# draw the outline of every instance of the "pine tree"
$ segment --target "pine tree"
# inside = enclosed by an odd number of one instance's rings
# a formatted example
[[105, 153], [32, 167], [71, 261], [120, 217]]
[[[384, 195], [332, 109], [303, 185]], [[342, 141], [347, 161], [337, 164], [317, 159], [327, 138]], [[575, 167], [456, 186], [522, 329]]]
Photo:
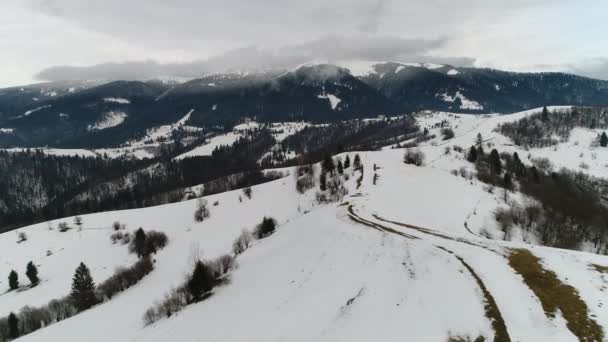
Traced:
[[509, 172], [505, 172], [505, 174], [503, 180], [503, 186], [507, 189], [511, 189], [513, 185], [511, 176]]
[[600, 138], [600, 146], [603, 147], [607, 147], [608, 145], [608, 137], [606, 133], [607, 132], [603, 132]]
[[478, 149], [482, 148], [483, 138], [481, 134], [482, 133], [478, 133], [476, 137], [475, 145], [476, 145]]
[[326, 174], [325, 172], [321, 172], [319, 181], [320, 189], [321, 191], [325, 191], [327, 189]]
[[348, 169], [350, 166], [350, 159], [349, 155], [346, 155], [345, 161], [344, 164], [344, 169]]
[[328, 154], [326, 154], [322, 162], [322, 168], [324, 172], [328, 172], [332, 175], [335, 169], [335, 165], [332, 157]]
[[91, 307], [97, 303], [97, 299], [95, 295], [95, 284], [88, 268], [82, 261], [75, 272], [71, 289], [70, 297], [74, 305], [79, 311], [83, 311]]
[[496, 174], [500, 175], [502, 171], [502, 167], [499, 154], [497, 150], [493, 149], [490, 154], [490, 163], [492, 167], [492, 168]]
[[379, 177], [377, 173], [374, 173], [373, 181], [373, 185], [376, 185], [377, 183], [377, 181]]
[[82, 218], [83, 217], [77, 216], [75, 217], [74, 218], [74, 223], [77, 227], [78, 225], [79, 230], [82, 230], [82, 225], [83, 221]]
[[200, 260], [196, 262], [196, 263], [192, 274], [187, 284], [187, 290], [191, 297], [192, 302], [196, 302], [201, 300], [204, 294], [212, 289], [214, 285], [215, 281], [212, 270], [205, 264]]
[[146, 235], [143, 229], [140, 227], [136, 232], [134, 242], [134, 249], [138, 256], [138, 257], [142, 257], [145, 253]]
[[467, 156], [467, 160], [472, 163], [476, 162], [477, 160], [477, 151], [475, 147], [476, 146], [471, 146], [471, 147]]
[[11, 339], [15, 339], [19, 337], [20, 336], [19, 327], [19, 320], [16, 315], [12, 312], [11, 312], [8, 317], [8, 337]]
[[27, 265], [26, 270], [26, 275], [30, 281], [32, 285], [37, 285], [39, 282], [38, 272], [37, 268], [33, 263], [31, 260]]
[[344, 174], [343, 173], [343, 169], [344, 171], [343, 165], [341, 161], [342, 160], [338, 160], [337, 166], [337, 170], [340, 175]]
[[544, 122], [548, 122], [549, 118], [549, 114], [546, 106], [544, 106], [542, 112], [541, 116], [541, 120]]
[[10, 273], [8, 278], [9, 284], [10, 289], [13, 290], [17, 289], [19, 286], [18, 275], [16, 271], [14, 270], [13, 269]]
[[357, 169], [361, 166], [361, 160], [359, 154], [356, 154], [354, 159], [353, 166], [356, 170]]

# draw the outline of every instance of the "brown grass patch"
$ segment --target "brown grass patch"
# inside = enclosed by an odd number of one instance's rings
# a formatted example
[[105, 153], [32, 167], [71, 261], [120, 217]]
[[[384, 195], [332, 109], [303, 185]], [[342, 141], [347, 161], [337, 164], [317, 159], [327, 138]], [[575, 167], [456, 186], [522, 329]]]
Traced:
[[544, 269], [540, 263], [540, 259], [533, 255], [530, 251], [523, 249], [515, 249], [509, 256], [509, 263], [511, 267], [523, 277], [526, 284], [533, 291], [540, 301], [547, 317], [554, 318], [559, 309], [567, 323], [568, 328], [579, 340], [588, 342], [595, 341], [599, 342], [603, 341], [604, 334], [602, 328], [596, 321], [589, 317], [587, 305], [581, 299], [575, 288], [560, 281], [554, 272]]
[[608, 266], [603, 266], [595, 264], [592, 264], [592, 267], [597, 271], [601, 273], [605, 273], [608, 274]]

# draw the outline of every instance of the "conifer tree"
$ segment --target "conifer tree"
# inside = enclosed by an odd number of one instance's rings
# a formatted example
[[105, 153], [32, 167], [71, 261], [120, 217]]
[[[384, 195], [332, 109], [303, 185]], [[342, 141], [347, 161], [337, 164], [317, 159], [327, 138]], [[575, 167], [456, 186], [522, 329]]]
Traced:
[[83, 311], [91, 307], [97, 303], [97, 299], [95, 295], [95, 284], [88, 268], [82, 261], [74, 273], [70, 296], [70, 297], [74, 305], [79, 311]]
[[541, 116], [541, 120], [544, 122], [547, 122], [549, 119], [549, 114], [546, 106], [544, 106], [542, 112]]
[[600, 146], [603, 147], [607, 147], [608, 145], [608, 137], [606, 133], [607, 132], [603, 132], [600, 138]]
[[502, 171], [502, 167], [499, 154], [497, 150], [493, 149], [490, 154], [490, 163], [494, 172], [499, 175], [500, 175]]
[[359, 154], [356, 154], [354, 159], [353, 166], [356, 170], [357, 169], [361, 166], [361, 160]]
[[348, 169], [350, 167], [350, 163], [351, 163], [349, 155], [346, 155], [345, 161], [343, 167], [344, 165], [344, 169]]
[[138, 256], [138, 257], [142, 257], [145, 253], [146, 237], [144, 230], [140, 227], [136, 232], [134, 242], [134, 249]]
[[321, 191], [325, 191], [327, 189], [326, 174], [325, 172], [321, 172], [319, 181], [320, 189]]
[[509, 172], [505, 172], [505, 174], [503, 180], [503, 184], [506, 189], [512, 189], [512, 187], [513, 185], [511, 176]]
[[10, 289], [13, 290], [17, 289], [19, 285], [18, 276], [17, 272], [15, 270], [11, 270], [11, 271], [8, 278], [9, 284]]
[[26, 275], [30, 281], [32, 285], [37, 285], [39, 282], [38, 272], [37, 268], [31, 260], [27, 265], [26, 270]]
[[476, 146], [471, 146], [471, 147], [467, 156], [467, 160], [472, 163], [476, 162], [477, 160], [477, 151], [475, 147]]
[[199, 260], [196, 263], [192, 274], [187, 284], [187, 289], [193, 303], [201, 300], [204, 294], [212, 289], [214, 285], [215, 280], [213, 276], [213, 273], [209, 266], [208, 266]]
[[15, 339], [19, 337], [20, 336], [19, 327], [19, 320], [16, 315], [12, 312], [11, 312], [8, 317], [8, 335], [10, 339]]
[[343, 165], [341, 161], [342, 160], [338, 160], [337, 166], [337, 170], [340, 175], [344, 174], [343, 173]]
[[332, 175], [335, 169], [335, 165], [332, 157], [328, 154], [327, 153], [324, 157], [322, 164], [323, 173], [324, 172], [328, 172]]

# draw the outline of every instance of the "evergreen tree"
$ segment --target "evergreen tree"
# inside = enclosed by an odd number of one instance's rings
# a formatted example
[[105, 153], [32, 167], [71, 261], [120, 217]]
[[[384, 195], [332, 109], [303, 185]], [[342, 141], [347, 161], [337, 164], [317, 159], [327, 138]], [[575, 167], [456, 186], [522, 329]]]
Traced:
[[531, 173], [531, 177], [533, 182], [538, 183], [540, 182], [540, 176], [538, 171], [536, 167], [534, 166], [533, 165], [530, 169]]
[[77, 227], [78, 225], [79, 230], [83, 229], [82, 228], [82, 224], [83, 222], [82, 217], [78, 216], [74, 217], [74, 223]]
[[95, 284], [88, 268], [82, 261], [75, 272], [71, 289], [70, 297], [74, 305], [79, 311], [83, 311], [91, 307], [97, 303], [97, 299], [95, 295]]
[[512, 189], [513, 185], [511, 176], [509, 172], [505, 172], [505, 174], [503, 178], [503, 186], [507, 189]]
[[346, 155], [345, 161], [344, 164], [344, 169], [348, 169], [350, 166], [350, 159], [349, 155]]
[[544, 122], [548, 122], [549, 118], [549, 114], [546, 106], [544, 106], [542, 112], [541, 116], [541, 120]]
[[498, 151], [495, 149], [493, 149], [490, 154], [490, 163], [494, 172], [499, 175], [500, 175], [502, 171], [502, 167], [500, 157]]
[[144, 256], [145, 252], [146, 239], [146, 235], [143, 229], [140, 227], [136, 232], [134, 240], [134, 249], [138, 256], [139, 257], [140, 257]]
[[482, 133], [478, 133], [476, 137], [475, 145], [476, 145], [478, 149], [482, 148], [483, 140], [483, 138], [481, 134]]
[[192, 302], [196, 302], [201, 300], [204, 294], [212, 289], [214, 285], [215, 281], [212, 271], [208, 265], [199, 260], [196, 263], [192, 274], [187, 284], [187, 290], [191, 297]]
[[8, 317], [8, 337], [11, 339], [15, 339], [19, 337], [20, 336], [19, 327], [19, 320], [16, 315], [12, 312], [11, 312]]
[[30, 281], [32, 285], [37, 285], [39, 282], [38, 272], [37, 268], [33, 263], [31, 260], [27, 265], [26, 270], [26, 275]]
[[332, 157], [328, 154], [326, 154], [322, 162], [322, 166], [323, 172], [328, 172], [331, 174], [333, 174], [335, 169], [335, 165]]
[[325, 172], [321, 172], [319, 181], [320, 189], [321, 191], [325, 191], [327, 189], [326, 174]]
[[603, 147], [607, 147], [608, 145], [608, 137], [606, 133], [607, 132], [603, 132], [600, 138], [600, 146]]
[[13, 290], [17, 289], [19, 286], [18, 275], [16, 271], [14, 270], [13, 269], [10, 273], [8, 278], [9, 284], [10, 289]]
[[340, 175], [344, 174], [343, 173], [343, 169], [344, 171], [343, 165], [341, 161], [342, 160], [338, 160], [337, 166], [337, 170]]
[[355, 169], [358, 169], [361, 165], [361, 160], [359, 154], [356, 154], [354, 160], [353, 165]]
[[475, 147], [476, 146], [471, 146], [471, 147], [467, 156], [467, 160], [472, 163], [476, 162], [477, 160], [477, 151]]
[[374, 173], [373, 181], [373, 185], [376, 185], [377, 183], [377, 181], [379, 177], [377, 173]]

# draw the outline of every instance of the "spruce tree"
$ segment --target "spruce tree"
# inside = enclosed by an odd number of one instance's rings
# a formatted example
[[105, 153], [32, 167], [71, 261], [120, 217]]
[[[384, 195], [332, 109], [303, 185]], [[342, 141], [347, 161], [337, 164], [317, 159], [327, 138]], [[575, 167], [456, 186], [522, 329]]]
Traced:
[[350, 159], [349, 155], [346, 155], [345, 161], [343, 167], [344, 165], [344, 169], [348, 169], [350, 166]]
[[361, 160], [359, 154], [356, 154], [354, 160], [353, 165], [355, 169], [358, 169], [361, 165]]
[[490, 154], [490, 163], [494, 172], [499, 175], [500, 175], [502, 171], [502, 167], [499, 154], [497, 150], [493, 149]]
[[475, 147], [476, 146], [471, 146], [471, 147], [467, 156], [467, 160], [472, 163], [476, 162], [477, 160], [477, 151]]
[[509, 172], [505, 172], [505, 174], [503, 180], [503, 184], [506, 189], [511, 189], [513, 185], [511, 176]]
[[201, 300], [204, 294], [212, 289], [214, 285], [215, 281], [213, 273], [209, 267], [200, 260], [196, 262], [192, 275], [187, 283], [187, 289], [193, 303]]
[[95, 284], [88, 268], [82, 261], [74, 273], [70, 297], [74, 305], [79, 311], [83, 311], [91, 307], [97, 303], [97, 299], [95, 295]]
[[541, 116], [541, 120], [544, 122], [548, 122], [549, 118], [549, 114], [546, 106], [544, 106], [542, 112]]
[[482, 148], [483, 138], [481, 134], [482, 133], [478, 133], [476, 137], [475, 145], [476, 145], [478, 149], [480, 149]]
[[321, 172], [319, 181], [320, 189], [321, 191], [325, 191], [327, 189], [326, 174], [325, 172]]
[[17, 289], [19, 286], [18, 275], [16, 271], [15, 270], [11, 270], [11, 271], [8, 278], [9, 284], [10, 289], [13, 290]]
[[138, 256], [139, 257], [140, 257], [144, 256], [145, 252], [146, 239], [146, 235], [143, 229], [140, 227], [136, 232], [134, 240], [134, 249]]
[[342, 160], [338, 160], [337, 166], [337, 170], [340, 175], [344, 174], [343, 173], [343, 165], [341, 161]]
[[31, 260], [27, 265], [26, 270], [26, 275], [30, 281], [32, 285], [37, 285], [39, 282], [38, 272], [37, 268], [33, 263]]
[[322, 164], [322, 168], [324, 172], [328, 172], [332, 175], [335, 169], [335, 165], [332, 157], [328, 154], [327, 153], [324, 157]]
[[16, 315], [12, 312], [11, 312], [8, 317], [8, 335], [10, 339], [15, 339], [19, 337], [20, 336], [19, 327], [19, 320]]
[[603, 147], [607, 147], [608, 145], [608, 137], [606, 133], [607, 132], [603, 132], [600, 138], [600, 146]]

